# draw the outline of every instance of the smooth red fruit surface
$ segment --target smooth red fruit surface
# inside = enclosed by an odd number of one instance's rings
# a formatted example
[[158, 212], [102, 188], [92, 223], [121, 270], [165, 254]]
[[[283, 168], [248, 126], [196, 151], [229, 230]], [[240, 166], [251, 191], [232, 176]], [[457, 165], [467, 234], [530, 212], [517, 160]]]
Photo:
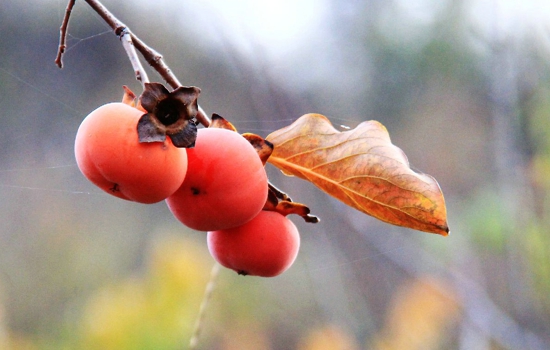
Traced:
[[187, 155], [185, 149], [176, 148], [168, 138], [163, 142], [139, 143], [137, 131], [137, 123], [143, 112], [131, 106], [121, 103], [109, 103], [98, 108], [89, 114], [82, 122], [77, 133], [75, 143], [75, 156], [79, 168], [86, 178], [106, 192], [123, 199], [144, 203], [155, 203], [163, 200], [176, 191], [182, 183], [187, 169]]
[[180, 188], [166, 200], [168, 206], [175, 217], [184, 224], [193, 229], [203, 231], [211, 231], [239, 226], [250, 220], [260, 212], [266, 202], [268, 190], [268, 182], [265, 169], [257, 153], [251, 144], [239, 134], [233, 131], [216, 128], [198, 129], [195, 147], [188, 149], [188, 172]]
[[290, 267], [296, 259], [300, 244], [300, 237], [296, 226], [286, 217], [276, 212], [270, 211], [261, 211], [254, 219], [239, 227], [223, 230], [208, 232], [207, 237], [208, 248], [212, 256], [223, 266], [231, 269], [243, 275], [251, 275], [265, 277], [273, 277], [279, 275]]

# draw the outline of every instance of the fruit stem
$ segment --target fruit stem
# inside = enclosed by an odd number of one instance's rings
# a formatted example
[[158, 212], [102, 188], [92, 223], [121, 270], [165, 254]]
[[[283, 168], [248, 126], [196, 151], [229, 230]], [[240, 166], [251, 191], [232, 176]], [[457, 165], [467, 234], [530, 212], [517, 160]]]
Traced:
[[[145, 44], [141, 39], [131, 32], [129, 28], [122, 22], [115, 17], [99, 0], [85, 0], [88, 5], [111, 27], [116, 35], [121, 38], [123, 45], [130, 45], [127, 40], [130, 40], [133, 46], [143, 57], [147, 62], [166, 82], [171, 88], [176, 89], [182, 85], [172, 71], [165, 63], [162, 56], [157, 52]], [[55, 62], [61, 69], [62, 66], [62, 57], [65, 51], [66, 45], [66, 38], [69, 20], [75, 0], [69, 0], [60, 30], [60, 42], [57, 55]], [[148, 80], [147, 76], [140, 63], [138, 69], [136, 65], [139, 61], [135, 55], [130, 54], [126, 46], [125, 47], [133, 67], [136, 73], [136, 77], [142, 84]], [[199, 105], [196, 120], [207, 128], [210, 124], [210, 119]]]
[[210, 278], [207, 284], [203, 298], [199, 309], [199, 313], [196, 320], [195, 325], [191, 339], [190, 338], [189, 349], [192, 350], [196, 348], [201, 330], [205, 312], [212, 295], [214, 289], [217, 282], [217, 278], [219, 274], [220, 268], [220, 263], [215, 263], [212, 268], [210, 275]]

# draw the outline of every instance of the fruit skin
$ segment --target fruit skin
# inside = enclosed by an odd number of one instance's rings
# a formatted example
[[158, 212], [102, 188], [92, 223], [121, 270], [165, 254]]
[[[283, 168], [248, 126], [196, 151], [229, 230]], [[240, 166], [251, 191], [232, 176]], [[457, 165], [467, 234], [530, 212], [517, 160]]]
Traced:
[[239, 226], [255, 217], [262, 209], [267, 199], [268, 187], [267, 173], [257, 153], [251, 144], [239, 134], [233, 131], [217, 128], [205, 128], [198, 131], [195, 147], [188, 149], [188, 172], [180, 188], [172, 195], [167, 198], [166, 202], [173, 215], [186, 226], [199, 231], [212, 231]]
[[109, 103], [98, 108], [90, 113], [82, 122], [77, 132], [75, 143], [75, 155], [78, 167], [87, 179], [108, 193], [120, 198], [142, 203], [155, 203], [163, 200], [176, 191], [183, 181], [187, 170], [187, 155], [185, 149], [176, 148], [168, 138], [163, 142], [139, 143], [137, 132], [137, 123], [143, 112], [124, 103]]
[[262, 211], [252, 220], [241, 226], [224, 230], [212, 231], [207, 233], [207, 242], [210, 253], [222, 266], [229, 268], [243, 275], [249, 275], [265, 277], [273, 277], [279, 275], [290, 267], [296, 259], [300, 245], [300, 237], [296, 226], [285, 216], [273, 211]]

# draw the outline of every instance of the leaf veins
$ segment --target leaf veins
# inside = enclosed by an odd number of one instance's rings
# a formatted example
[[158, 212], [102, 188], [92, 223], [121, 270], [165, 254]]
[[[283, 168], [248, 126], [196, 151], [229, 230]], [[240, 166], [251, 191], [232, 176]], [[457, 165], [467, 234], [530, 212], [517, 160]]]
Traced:
[[290, 125], [274, 132], [266, 137], [275, 147], [268, 161], [290, 176], [296, 176], [311, 182], [322, 190], [350, 206], [385, 222], [422, 231], [446, 235], [449, 231], [446, 220], [446, 210], [444, 198], [437, 181], [429, 175], [417, 173], [410, 169], [407, 158], [401, 149], [392, 144], [386, 128], [378, 121], [365, 121], [353, 129], [342, 132], [335, 129], [327, 118], [318, 114], [306, 114]]

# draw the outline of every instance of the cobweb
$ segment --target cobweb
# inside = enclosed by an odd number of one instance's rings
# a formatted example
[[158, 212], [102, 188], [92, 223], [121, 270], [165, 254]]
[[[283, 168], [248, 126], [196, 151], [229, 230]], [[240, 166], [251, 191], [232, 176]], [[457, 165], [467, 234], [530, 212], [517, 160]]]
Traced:
[[[143, 276], [152, 240], [169, 235], [178, 235], [199, 243], [199, 251], [208, 255], [202, 233], [187, 230], [172, 217], [164, 204], [141, 205], [114, 198], [95, 187], [82, 176], [74, 160], [73, 143], [78, 125], [90, 111], [104, 103], [121, 100], [123, 83], [140, 91], [120, 44], [93, 13], [86, 9], [84, 17], [93, 24], [82, 31], [75, 16], [69, 33], [64, 70], [58, 70], [53, 63], [56, 47], [35, 45], [36, 56], [14, 53], [12, 60], [0, 62], [0, 85], [3, 126], [0, 130], [0, 215], [3, 219], [0, 235], [0, 279], [4, 292], [0, 301], [8, 312], [4, 332], [20, 332], [38, 335], [50, 332], [60, 338], [70, 322], [78, 323], [85, 303], [97, 290], [132, 276]], [[262, 332], [276, 348], [290, 348], [301, 342], [309, 330], [335, 326], [360, 348], [367, 347], [391, 328], [392, 307], [399, 304], [394, 295], [407, 283], [429, 277], [442, 285], [449, 297], [448, 302], [460, 305], [461, 309], [446, 329], [437, 329], [447, 338], [446, 345], [498, 342], [503, 348], [516, 349], [527, 343], [533, 349], [544, 349], [542, 340], [516, 321], [505, 309], [497, 305], [475, 276], [450, 267], [459, 260], [470, 258], [468, 244], [461, 240], [441, 243], [439, 236], [426, 238], [426, 234], [388, 226], [346, 207], [302, 180], [286, 177], [268, 164], [269, 179], [297, 201], [306, 203], [322, 221], [314, 226], [293, 218], [303, 236], [300, 254], [292, 269], [276, 279], [240, 279], [224, 269], [207, 311], [200, 340], [208, 344], [224, 337], [214, 328], [231, 323], [216, 313], [235, 309], [244, 314], [257, 312], [261, 326], [270, 325], [272, 330]], [[211, 48], [180, 58], [178, 49], [165, 57], [170, 66], [175, 67], [185, 83], [203, 87], [200, 102], [207, 112], [219, 113], [234, 123], [241, 132], [253, 132], [264, 136], [291, 123], [303, 113], [320, 112], [332, 103], [338, 105], [327, 115], [336, 127], [347, 131], [365, 119], [355, 110], [336, 100], [321, 104], [309, 95], [316, 89], [288, 86], [262, 54], [261, 45], [250, 44], [256, 55], [247, 63], [227, 39], [214, 53]], [[235, 302], [234, 290], [246, 294], [250, 307]], [[149, 23], [137, 23], [135, 31], [147, 33], [154, 29]], [[450, 244], [462, 245], [463, 255], [451, 254]], [[60, 24], [64, 4], [59, 4], [57, 18]], [[159, 40], [160, 49], [171, 47]], [[455, 222], [458, 231], [468, 229]], [[210, 56], [207, 61], [200, 57], [200, 53]], [[319, 86], [318, 93], [330, 95]], [[113, 66], [120, 68], [116, 71], [106, 69]]]

